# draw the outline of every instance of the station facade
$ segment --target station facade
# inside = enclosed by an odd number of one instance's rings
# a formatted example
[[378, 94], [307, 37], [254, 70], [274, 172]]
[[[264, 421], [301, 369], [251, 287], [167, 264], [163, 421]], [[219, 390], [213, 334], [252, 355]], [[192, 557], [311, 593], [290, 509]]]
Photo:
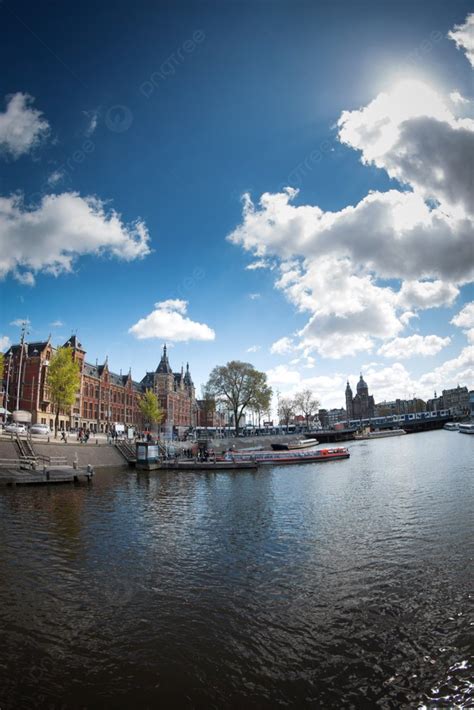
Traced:
[[[125, 375], [115, 373], [109, 369], [108, 358], [101, 365], [87, 362], [86, 351], [75, 334], [67, 340], [63, 347], [71, 348], [73, 359], [79, 363], [80, 384], [75, 403], [66, 411], [60, 412], [59, 427], [64, 430], [83, 428], [92, 432], [111, 432], [116, 424], [142, 429], [144, 425], [139, 407], [140, 398], [148, 388], [154, 391], [164, 412], [162, 426], [181, 429], [194, 427], [196, 422], [196, 404], [194, 387], [188, 365], [185, 372], [173, 373], [169, 364], [165, 346], [161, 360], [155, 372], [146, 374], [140, 382], [133, 380], [131, 370]], [[48, 381], [48, 367], [56, 349], [49, 338], [44, 341], [12, 345], [5, 354], [4, 381], [4, 406], [9, 412], [19, 409], [30, 412], [32, 423], [43, 423], [53, 428], [55, 417]]]

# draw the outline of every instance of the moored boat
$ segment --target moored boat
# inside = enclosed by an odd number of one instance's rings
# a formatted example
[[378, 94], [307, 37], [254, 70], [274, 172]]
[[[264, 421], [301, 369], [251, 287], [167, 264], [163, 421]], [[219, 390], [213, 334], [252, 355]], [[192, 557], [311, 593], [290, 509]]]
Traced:
[[228, 452], [225, 456], [225, 460], [232, 461], [236, 463], [240, 463], [253, 461], [259, 465], [285, 465], [307, 463], [316, 463], [349, 458], [350, 454], [348, 449], [343, 447], [323, 449], [316, 449], [277, 451], [265, 451], [250, 453], [241, 453], [236, 451]]
[[272, 449], [275, 451], [281, 451], [298, 450], [310, 448], [315, 447], [319, 443], [317, 439], [303, 439], [295, 442], [281, 443], [275, 443], [271, 445]]
[[444, 424], [443, 429], [450, 431], [459, 431], [459, 423], [457, 422], [446, 422], [448, 423]]
[[403, 429], [386, 429], [388, 430], [366, 431], [354, 434], [354, 439], [361, 440], [372, 439], [376, 439], [388, 437], [398, 436], [406, 434], [406, 431]]
[[459, 433], [468, 434], [474, 435], [474, 423], [460, 423], [459, 426]]

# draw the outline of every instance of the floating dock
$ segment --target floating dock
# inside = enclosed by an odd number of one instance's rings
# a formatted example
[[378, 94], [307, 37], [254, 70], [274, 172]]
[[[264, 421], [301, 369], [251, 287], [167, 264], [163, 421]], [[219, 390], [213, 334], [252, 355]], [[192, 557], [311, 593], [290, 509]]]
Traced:
[[0, 486], [11, 486], [27, 484], [41, 484], [43, 485], [61, 483], [68, 483], [91, 482], [94, 472], [91, 467], [53, 466], [46, 469], [16, 469], [12, 468], [8, 469], [0, 469]]

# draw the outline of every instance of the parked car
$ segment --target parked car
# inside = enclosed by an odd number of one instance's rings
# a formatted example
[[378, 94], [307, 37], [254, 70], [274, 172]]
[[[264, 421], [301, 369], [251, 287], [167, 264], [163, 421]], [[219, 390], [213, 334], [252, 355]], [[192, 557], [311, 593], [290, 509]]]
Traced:
[[15, 433], [19, 434], [28, 432], [26, 426], [20, 423], [14, 423], [16, 422], [8, 424], [5, 426], [5, 432], [11, 433]]
[[30, 429], [31, 434], [36, 435], [50, 435], [51, 431], [48, 425], [44, 424], [42, 424], [36, 423], [38, 424], [33, 424]]

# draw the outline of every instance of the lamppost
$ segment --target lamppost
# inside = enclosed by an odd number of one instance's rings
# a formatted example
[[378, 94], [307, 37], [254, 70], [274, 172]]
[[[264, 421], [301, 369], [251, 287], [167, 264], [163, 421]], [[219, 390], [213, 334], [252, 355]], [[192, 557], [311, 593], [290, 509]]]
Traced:
[[20, 346], [20, 358], [18, 374], [17, 392], [16, 401], [16, 410], [19, 410], [20, 392], [22, 374], [22, 370], [23, 356], [24, 347], [25, 335], [29, 333], [26, 329], [27, 323], [23, 320], [22, 327]]
[[6, 412], [5, 417], [5, 421], [8, 411], [8, 406], [10, 397], [9, 394], [9, 385], [12, 367], [13, 353], [11, 349], [10, 351], [8, 363], [8, 370], [6, 383], [5, 402], [5, 408]]

